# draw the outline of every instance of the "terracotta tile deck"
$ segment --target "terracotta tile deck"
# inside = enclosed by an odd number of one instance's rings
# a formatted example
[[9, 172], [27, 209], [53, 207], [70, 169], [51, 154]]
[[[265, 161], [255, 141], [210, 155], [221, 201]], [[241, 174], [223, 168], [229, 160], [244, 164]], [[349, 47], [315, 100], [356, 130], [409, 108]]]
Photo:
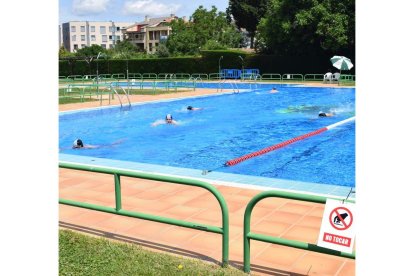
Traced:
[[[221, 263], [221, 235], [154, 222], [93, 211], [61, 204], [59, 208], [59, 217], [60, 227], [75, 230], [88, 234], [141, 245], [151, 250], [167, 252], [217, 263]], [[123, 209], [211, 225], [221, 226], [221, 213], [218, 203], [211, 194], [200, 188], [159, 182], [121, 177]], [[355, 261], [350, 259], [321, 254], [257, 241], [251, 241], [251, 263], [252, 275], [325, 275], [348, 276], [355, 275]], [[268, 198], [258, 203], [253, 212], [251, 230], [258, 233], [316, 243], [323, 212], [323, 205], [275, 198]], [[113, 176], [95, 173], [60, 169], [59, 197], [107, 206], [115, 207]], [[229, 259], [232, 266], [243, 269], [243, 220], [244, 210], [249, 200], [260, 191], [215, 185], [223, 195], [229, 207], [230, 229], [230, 250]], [[85, 103], [80, 105], [60, 106], [61, 110], [91, 107], [100, 103]], [[202, 90], [196, 92], [202, 94]]]

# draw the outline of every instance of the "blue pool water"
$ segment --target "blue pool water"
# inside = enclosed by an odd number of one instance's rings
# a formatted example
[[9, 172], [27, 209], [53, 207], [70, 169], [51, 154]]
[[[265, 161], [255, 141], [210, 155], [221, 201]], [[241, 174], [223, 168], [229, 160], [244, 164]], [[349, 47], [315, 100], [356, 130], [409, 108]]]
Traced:
[[[77, 112], [61, 113], [59, 120], [59, 141], [60, 153], [153, 164], [196, 169], [203, 170], [212, 170], [222, 172], [345, 186], [355, 187], [355, 123], [349, 123], [304, 140], [246, 161], [230, 167], [222, 166], [227, 161], [335, 123], [355, 115], [355, 88], [320, 88], [277, 85], [279, 93], [269, 93], [271, 85], [264, 85], [251, 92], [238, 93], [135, 105], [129, 109], [109, 108]], [[75, 138], [81, 138], [85, 144], [105, 145], [101, 148], [76, 150], [70, 148]], [[164, 118], [167, 113], [171, 113], [179, 125], [160, 125], [156, 127], [150, 125], [155, 121]], [[318, 111], [337, 112], [335, 117], [317, 118]], [[188, 105], [204, 108], [196, 111], [186, 111]]]

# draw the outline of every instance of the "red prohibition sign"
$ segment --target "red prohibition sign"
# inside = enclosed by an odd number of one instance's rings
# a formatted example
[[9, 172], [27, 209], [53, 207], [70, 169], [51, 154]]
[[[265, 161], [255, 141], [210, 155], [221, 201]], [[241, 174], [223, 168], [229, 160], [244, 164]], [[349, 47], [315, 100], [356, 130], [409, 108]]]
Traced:
[[[338, 230], [345, 230], [349, 228], [352, 224], [353, 220], [353, 216], [349, 209], [348, 209], [344, 207], [336, 207], [330, 214], [330, 223], [332, 226], [333, 227]], [[335, 219], [337, 223], [338, 222], [342, 223], [343, 226], [339, 227], [335, 223]], [[350, 219], [349, 223], [346, 223], [345, 220], [348, 215]], [[342, 216], [346, 214], [346, 216], [344, 217]], [[339, 213], [342, 211], [342, 214]], [[343, 212], [345, 211], [346, 213]]]

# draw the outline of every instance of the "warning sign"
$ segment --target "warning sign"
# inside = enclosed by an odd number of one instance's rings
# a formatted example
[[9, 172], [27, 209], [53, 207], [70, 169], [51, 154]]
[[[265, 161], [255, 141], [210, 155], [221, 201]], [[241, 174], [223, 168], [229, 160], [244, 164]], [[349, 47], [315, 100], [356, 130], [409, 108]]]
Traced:
[[319, 235], [318, 244], [316, 245], [323, 247], [345, 252], [352, 253], [355, 238], [354, 227], [353, 228], [355, 204], [351, 203], [343, 203], [339, 200], [327, 199]]
[[349, 228], [352, 224], [353, 220], [353, 216], [351, 211], [348, 209], [344, 207], [338, 207], [333, 210], [330, 215], [330, 222], [333, 227], [338, 230], [345, 230]]

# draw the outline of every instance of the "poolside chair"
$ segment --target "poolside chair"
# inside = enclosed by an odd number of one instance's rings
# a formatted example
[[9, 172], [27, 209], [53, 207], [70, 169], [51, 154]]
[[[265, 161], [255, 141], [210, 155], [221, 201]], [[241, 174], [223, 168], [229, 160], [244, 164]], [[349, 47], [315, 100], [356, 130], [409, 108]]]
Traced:
[[340, 73], [337, 72], [333, 74], [332, 77], [332, 81], [333, 81], [339, 82], [340, 77]]
[[328, 82], [331, 83], [332, 81], [332, 74], [333, 73], [329, 72], [325, 74], [324, 77], [323, 81], [324, 83]]

